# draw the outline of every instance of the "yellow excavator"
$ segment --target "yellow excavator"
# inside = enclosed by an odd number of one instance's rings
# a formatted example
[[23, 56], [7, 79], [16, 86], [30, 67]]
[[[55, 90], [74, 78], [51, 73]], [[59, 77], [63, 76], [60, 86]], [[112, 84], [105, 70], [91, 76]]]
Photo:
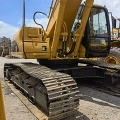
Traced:
[[[105, 57], [99, 58], [99, 60], [107, 63], [114, 64], [119, 64], [120, 66], [120, 20], [115, 18], [116, 17], [113, 17], [111, 12], [110, 11], [111, 19], [111, 25], [112, 23], [111, 28], [111, 48], [109, 54]], [[117, 29], [116, 25], [118, 21], [119, 22], [119, 26]]]
[[105, 57], [98, 59], [107, 63], [114, 64], [119, 64], [120, 66], [120, 37], [118, 37], [119, 33], [120, 35], [119, 28], [113, 28], [112, 31], [113, 36], [111, 40], [111, 48], [109, 54]]
[[[51, 6], [50, 8], [49, 19], [46, 30], [44, 28], [42, 25], [36, 22], [36, 14], [42, 14], [46, 15], [45, 13], [38, 11], [32, 16], [36, 24], [40, 25], [40, 28], [28, 27], [23, 23], [23, 25], [15, 35], [13, 39], [11, 47], [12, 55], [13, 56], [26, 59], [37, 59], [39, 64], [30, 63], [5, 63], [4, 68], [4, 76], [29, 98], [32, 101], [52, 120], [57, 119], [61, 119], [74, 114], [78, 108], [80, 95], [75, 79], [94, 79], [98, 79], [102, 80], [105, 85], [109, 85], [111, 87], [113, 84], [118, 82], [119, 76], [117, 72], [113, 77], [113, 73], [110, 73], [106, 68], [114, 69], [115, 68], [107, 64], [103, 64], [87, 60], [81, 59], [79, 58], [100, 57], [104, 57], [108, 55], [110, 48], [111, 39], [109, 18], [108, 11], [106, 7], [98, 5], [93, 5], [94, 0], [87, 0], [84, 2], [81, 0], [52, 0]], [[85, 65], [80, 66], [79, 62], [80, 63], [84, 63]], [[119, 66], [114, 67], [119, 70]]]

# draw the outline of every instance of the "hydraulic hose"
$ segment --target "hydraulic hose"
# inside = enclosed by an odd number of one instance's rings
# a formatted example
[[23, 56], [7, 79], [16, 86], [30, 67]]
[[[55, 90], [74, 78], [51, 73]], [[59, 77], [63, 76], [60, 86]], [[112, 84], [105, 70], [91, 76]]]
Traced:
[[64, 52], [63, 55], [67, 56], [71, 54], [74, 50], [75, 49], [76, 41], [75, 42], [74, 40], [71, 48], [69, 52]]

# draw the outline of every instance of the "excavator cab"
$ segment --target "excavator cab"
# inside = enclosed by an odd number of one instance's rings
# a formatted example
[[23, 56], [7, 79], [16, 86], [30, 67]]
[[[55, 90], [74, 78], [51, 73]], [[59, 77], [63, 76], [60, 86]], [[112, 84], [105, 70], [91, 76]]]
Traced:
[[[82, 42], [81, 44], [85, 47], [86, 51], [85, 56], [86, 58], [93, 57], [98, 57], [102, 56], [103, 57], [107, 55], [109, 53], [110, 47], [111, 36], [110, 31], [110, 26], [108, 12], [106, 8], [102, 6], [94, 5], [91, 9], [90, 13], [86, 26], [83, 39], [82, 38]], [[72, 32], [76, 30], [80, 26], [81, 22], [82, 14], [82, 10], [84, 7], [84, 5], [81, 5], [78, 13], [73, 26], [72, 31]]]

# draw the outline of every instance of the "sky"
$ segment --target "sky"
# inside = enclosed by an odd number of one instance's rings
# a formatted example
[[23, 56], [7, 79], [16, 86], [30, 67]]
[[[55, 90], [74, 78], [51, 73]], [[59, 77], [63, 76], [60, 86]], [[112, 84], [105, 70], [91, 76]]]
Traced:
[[[0, 0], [0, 38], [4, 36], [12, 39], [13, 36], [22, 25], [22, 2], [23, 4], [22, 0]], [[39, 11], [43, 12], [47, 14], [49, 13], [49, 10], [51, 3], [52, 0], [25, 0], [26, 8], [26, 12], [25, 16], [26, 26], [38, 26], [34, 23], [33, 18], [33, 16], [34, 12]], [[112, 12], [112, 15], [116, 18], [120, 18], [120, 0], [94, 0], [95, 5], [96, 4], [105, 5], [108, 9], [109, 12]], [[40, 17], [39, 15], [39, 21], [45, 28], [49, 19], [45, 16], [41, 15]]]

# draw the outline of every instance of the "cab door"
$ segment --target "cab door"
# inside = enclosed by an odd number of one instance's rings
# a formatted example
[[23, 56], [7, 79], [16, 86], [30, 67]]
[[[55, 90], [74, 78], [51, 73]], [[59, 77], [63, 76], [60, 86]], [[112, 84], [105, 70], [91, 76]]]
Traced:
[[88, 57], [102, 57], [107, 56], [108, 52], [109, 54], [110, 46], [111, 36], [110, 32], [110, 28], [109, 17], [108, 12], [106, 8], [101, 6], [96, 6], [92, 7], [89, 17], [86, 27], [84, 36], [82, 41], [82, 45], [85, 47], [86, 51], [86, 52], [85, 56]]

